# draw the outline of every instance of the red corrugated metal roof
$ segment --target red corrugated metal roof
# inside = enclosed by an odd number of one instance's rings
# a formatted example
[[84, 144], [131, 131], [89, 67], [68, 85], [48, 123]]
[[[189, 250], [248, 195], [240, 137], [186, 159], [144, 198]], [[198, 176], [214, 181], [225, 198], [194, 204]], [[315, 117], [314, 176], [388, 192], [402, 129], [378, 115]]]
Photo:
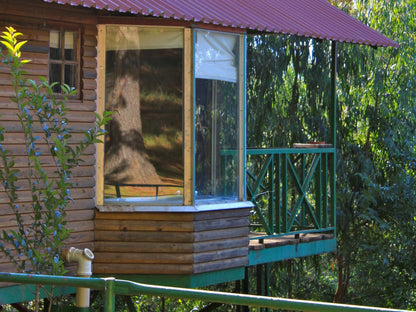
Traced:
[[325, 0], [43, 0], [47, 2], [53, 2], [110, 11], [189, 21], [264, 32], [297, 35], [322, 39], [363, 44], [374, 46], [390, 46], [399, 47], [397, 43], [374, 30], [335, 7]]

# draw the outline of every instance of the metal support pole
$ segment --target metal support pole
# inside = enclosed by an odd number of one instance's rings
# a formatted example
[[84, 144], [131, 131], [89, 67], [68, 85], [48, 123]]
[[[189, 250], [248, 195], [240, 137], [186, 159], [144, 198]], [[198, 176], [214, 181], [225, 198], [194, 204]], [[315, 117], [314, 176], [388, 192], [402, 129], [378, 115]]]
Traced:
[[337, 42], [332, 40], [331, 55], [331, 92], [330, 115], [331, 135], [330, 140], [333, 147], [336, 147], [337, 120], [337, 94], [336, 90], [337, 86], [336, 82], [337, 78], [337, 59], [338, 55], [337, 48]]
[[337, 42], [332, 40], [332, 46], [331, 51], [332, 57], [331, 80], [331, 86], [332, 100], [330, 112], [331, 132], [331, 142], [335, 150], [330, 160], [330, 182], [331, 202], [331, 206], [333, 215], [331, 220], [333, 224], [332, 225], [334, 228], [334, 235], [336, 238], [336, 148], [337, 140], [336, 136], [337, 132], [337, 94], [336, 89], [337, 67], [337, 58], [338, 54], [337, 49]]
[[[242, 292], [245, 294], [248, 294], [249, 292], [249, 267], [245, 267], [245, 276], [243, 282]], [[248, 306], [241, 306], [241, 312], [248, 312], [249, 310]]]

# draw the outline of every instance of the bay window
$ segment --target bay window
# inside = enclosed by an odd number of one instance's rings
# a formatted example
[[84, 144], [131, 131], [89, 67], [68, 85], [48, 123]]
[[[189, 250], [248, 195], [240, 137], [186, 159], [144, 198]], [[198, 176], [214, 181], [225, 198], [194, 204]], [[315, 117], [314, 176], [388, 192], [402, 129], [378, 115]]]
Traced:
[[195, 207], [199, 205], [214, 204], [227, 200], [236, 202], [244, 199], [244, 76], [242, 63], [244, 58], [243, 35], [176, 27], [164, 27], [121, 25], [101, 25], [99, 29], [99, 58], [98, 101], [99, 110], [113, 111], [112, 120], [107, 126], [104, 147], [98, 146], [97, 207], [128, 207], [151, 209], [163, 207]]

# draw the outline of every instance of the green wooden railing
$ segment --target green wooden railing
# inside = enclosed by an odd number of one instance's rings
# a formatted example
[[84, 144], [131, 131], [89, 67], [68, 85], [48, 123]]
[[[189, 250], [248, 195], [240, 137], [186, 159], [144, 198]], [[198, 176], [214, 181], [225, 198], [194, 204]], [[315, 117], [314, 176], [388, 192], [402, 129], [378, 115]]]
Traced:
[[0, 282], [6, 282], [73, 287], [87, 288], [104, 291], [104, 312], [110, 312], [115, 311], [115, 296], [120, 295], [129, 296], [146, 295], [194, 300], [234, 305], [247, 306], [259, 308], [281, 309], [294, 311], [317, 312], [378, 312], [397, 312], [406, 310], [398, 310], [370, 307], [309, 301], [250, 295], [189, 289], [141, 284], [113, 278], [87, 278], [60, 276], [36, 275], [13, 273], [0, 273]]
[[247, 150], [247, 186], [248, 196], [255, 206], [252, 215], [252, 226], [255, 232], [265, 233], [265, 237], [304, 233], [325, 232], [335, 234], [335, 170], [334, 166], [335, 158], [335, 148], [330, 147], [320, 148], [313, 148], [252, 149]]

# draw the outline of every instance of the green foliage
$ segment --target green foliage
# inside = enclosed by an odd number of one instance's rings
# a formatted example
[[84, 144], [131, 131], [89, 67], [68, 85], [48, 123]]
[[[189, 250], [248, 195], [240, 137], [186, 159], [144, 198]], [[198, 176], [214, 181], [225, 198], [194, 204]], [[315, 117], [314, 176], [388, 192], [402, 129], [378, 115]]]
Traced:
[[[99, 137], [104, 134], [102, 127], [109, 121], [110, 113], [105, 113], [103, 117], [97, 115], [96, 127], [85, 132], [85, 140], [71, 146], [73, 139], [66, 115], [69, 109], [66, 105], [67, 98], [77, 92], [67, 86], [61, 86], [64, 93], [63, 98], [56, 98], [52, 90], [53, 85], [48, 84], [45, 78], [40, 77], [40, 82], [25, 78], [26, 73], [22, 68], [29, 60], [22, 60], [20, 49], [26, 42], [17, 40], [21, 34], [9, 26], [3, 33], [1, 42], [5, 48], [5, 52], [1, 53], [2, 62], [9, 66], [14, 92], [12, 99], [16, 106], [18, 120], [24, 139], [24, 144], [26, 153], [24, 170], [18, 168], [14, 159], [4, 145], [7, 134], [4, 128], [0, 127], [0, 156], [2, 163], [0, 174], [0, 180], [8, 199], [8, 203], [16, 218], [17, 229], [3, 230], [0, 248], [15, 264], [18, 272], [62, 275], [65, 271], [62, 260], [59, 253], [71, 231], [66, 227], [66, 208], [72, 200], [70, 195], [72, 169], [82, 163], [82, 157], [88, 147], [95, 143], [100, 143]], [[19, 191], [23, 180], [30, 194], [30, 205], [19, 206], [21, 193]], [[30, 214], [30, 221], [23, 214]], [[53, 169], [53, 177], [51, 173], [51, 165]]]
[[416, 154], [415, 125], [415, 91], [416, 85], [414, 64], [415, 60], [415, 1], [357, 1], [356, 12], [357, 16], [388, 36], [398, 41], [402, 46], [397, 50], [390, 48], [377, 50], [349, 45], [343, 45], [340, 50], [339, 95], [341, 124], [339, 131], [342, 152], [339, 157], [338, 176], [339, 193], [338, 197], [339, 213], [339, 256], [343, 257], [345, 266], [341, 269], [349, 283], [348, 292], [344, 298], [350, 302], [401, 308], [415, 308], [416, 269], [411, 259], [414, 255], [413, 249], [416, 206], [415, 177]]
[[248, 147], [289, 147], [294, 143], [304, 143], [308, 141], [329, 141], [328, 127], [328, 110], [330, 81], [330, 55], [327, 42], [292, 36], [276, 36], [264, 35], [249, 38], [247, 85], [248, 94], [247, 135]]

